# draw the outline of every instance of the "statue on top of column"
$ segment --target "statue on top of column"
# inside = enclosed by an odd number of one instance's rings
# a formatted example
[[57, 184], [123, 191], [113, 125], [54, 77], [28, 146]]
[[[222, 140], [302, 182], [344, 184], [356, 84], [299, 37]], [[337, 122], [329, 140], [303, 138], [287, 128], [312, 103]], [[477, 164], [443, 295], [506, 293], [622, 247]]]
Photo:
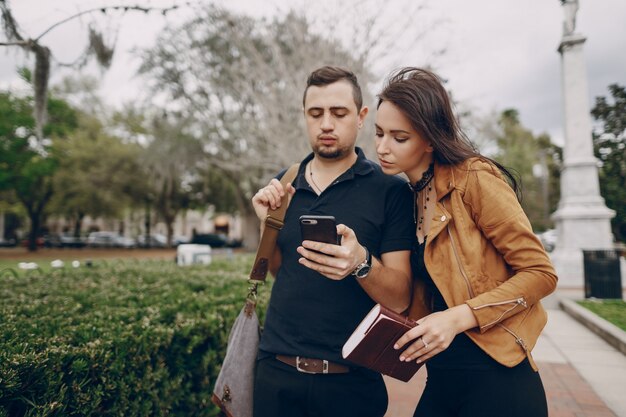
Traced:
[[565, 16], [565, 20], [563, 26], [563, 33], [565, 36], [574, 34], [576, 23], [576, 14], [578, 10], [579, 5], [577, 0], [560, 0], [564, 8]]

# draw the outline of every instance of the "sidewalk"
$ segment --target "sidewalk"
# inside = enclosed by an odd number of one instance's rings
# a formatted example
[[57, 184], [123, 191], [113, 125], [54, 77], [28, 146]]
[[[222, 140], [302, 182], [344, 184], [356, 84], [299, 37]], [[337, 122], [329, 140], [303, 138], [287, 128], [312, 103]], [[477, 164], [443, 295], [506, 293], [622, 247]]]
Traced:
[[[626, 417], [626, 357], [564, 312], [558, 309], [558, 296], [570, 296], [566, 294], [560, 294], [545, 300], [544, 304], [548, 310], [548, 323], [533, 352], [533, 356], [538, 364], [547, 395], [550, 417]], [[427, 375], [424, 368], [407, 384], [386, 377], [389, 394], [390, 405], [385, 417], [411, 417], [422, 390]]]

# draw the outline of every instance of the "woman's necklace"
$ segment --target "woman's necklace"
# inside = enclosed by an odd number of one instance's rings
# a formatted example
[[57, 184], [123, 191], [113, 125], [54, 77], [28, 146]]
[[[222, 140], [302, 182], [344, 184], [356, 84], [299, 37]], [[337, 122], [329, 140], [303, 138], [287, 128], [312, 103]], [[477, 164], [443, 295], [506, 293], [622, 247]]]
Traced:
[[[416, 193], [414, 209], [414, 219], [417, 225], [418, 231], [422, 231], [424, 227], [424, 220], [426, 213], [427, 209], [427, 205], [430, 200], [430, 194], [432, 190], [432, 184], [428, 183], [427, 191], [420, 193]], [[418, 209], [418, 205], [420, 205], [419, 210], [419, 218], [417, 218], [416, 212]]]
[[311, 181], [311, 185], [313, 185], [317, 191], [318, 195], [322, 193], [322, 189], [318, 186], [313, 177], [312, 164], [313, 161], [311, 160], [308, 165], [309, 171], [309, 177]]
[[431, 163], [428, 168], [423, 174], [421, 179], [414, 184], [409, 184], [412, 189], [415, 193], [419, 193], [430, 183], [434, 176], [434, 163]]
[[[430, 194], [432, 190], [432, 180], [434, 176], [434, 165], [432, 162], [423, 174], [421, 179], [414, 184], [409, 184], [415, 194], [414, 215], [414, 220], [416, 223], [419, 232], [421, 232], [424, 226], [424, 219], [427, 208], [427, 204], [430, 199]], [[419, 210], [420, 214], [418, 219], [417, 213], [418, 205], [421, 206]], [[426, 193], [422, 193], [426, 187], [427, 189]]]

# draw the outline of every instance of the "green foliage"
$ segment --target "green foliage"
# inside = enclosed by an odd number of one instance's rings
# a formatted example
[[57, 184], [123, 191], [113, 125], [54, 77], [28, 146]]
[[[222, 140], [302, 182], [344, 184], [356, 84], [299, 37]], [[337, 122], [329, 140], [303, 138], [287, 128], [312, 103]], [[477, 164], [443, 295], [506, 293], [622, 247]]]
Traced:
[[523, 195], [522, 206], [535, 230], [542, 231], [551, 227], [551, 222], [549, 216], [557, 207], [560, 194], [559, 180], [562, 157], [562, 152], [560, 148], [550, 142], [550, 138], [545, 134], [536, 136], [521, 124], [517, 110], [509, 109], [502, 112], [498, 121], [498, 132], [495, 138], [498, 149], [495, 159], [507, 168], [511, 168], [520, 177]]
[[[176, 267], [172, 262], [98, 263], [93, 267], [14, 277], [6, 273], [0, 280], [0, 317], [0, 415], [62, 416], [215, 416], [217, 411], [210, 403], [210, 394], [224, 354], [229, 330], [243, 303], [246, 292], [246, 277], [252, 262], [250, 255], [231, 259], [216, 260], [209, 266]], [[261, 303], [263, 311], [270, 291], [263, 287]]]
[[596, 97], [596, 103], [591, 112], [598, 123], [593, 135], [595, 156], [602, 162], [599, 172], [601, 193], [605, 200], [608, 207], [616, 211], [616, 215], [612, 222], [613, 233], [618, 240], [626, 242], [626, 88], [617, 84], [613, 84], [608, 87], [612, 97], [612, 103], [608, 101], [606, 97]]
[[578, 301], [579, 304], [625, 331], [626, 331], [626, 303], [622, 300], [599, 300], [597, 301]]
[[78, 127], [66, 139], [57, 143], [55, 151], [60, 163], [53, 180], [55, 192], [50, 205], [50, 211], [75, 219], [77, 227], [74, 234], [79, 235], [81, 220], [86, 214], [96, 218], [102, 216], [114, 217], [122, 215], [122, 209], [132, 205], [134, 199], [139, 198], [145, 190], [145, 176], [137, 161], [140, 149], [138, 145], [124, 143], [119, 139], [106, 133], [105, 129], [96, 117], [80, 114]]
[[[53, 193], [52, 178], [58, 167], [58, 160], [54, 154], [51, 140], [38, 140], [35, 136], [35, 124], [32, 114], [32, 99], [28, 97], [15, 97], [10, 93], [0, 92], [0, 157], [0, 191], [10, 191], [24, 207], [31, 221], [30, 242], [31, 249], [35, 249], [34, 240], [38, 233], [44, 210]], [[48, 137], [59, 138], [76, 128], [77, 121], [75, 111], [65, 102], [58, 99], [51, 98], [47, 101], [49, 121], [44, 127], [44, 134]]]

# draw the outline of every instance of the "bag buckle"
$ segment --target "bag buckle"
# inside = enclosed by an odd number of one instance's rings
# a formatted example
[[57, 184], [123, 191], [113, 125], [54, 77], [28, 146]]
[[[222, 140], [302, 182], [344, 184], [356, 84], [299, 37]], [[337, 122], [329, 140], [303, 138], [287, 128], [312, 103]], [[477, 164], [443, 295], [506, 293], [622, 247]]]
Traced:
[[264, 282], [260, 281], [248, 280], [249, 285], [248, 290], [247, 299], [252, 301], [256, 303], [257, 297], [258, 285]]
[[270, 215], [268, 215], [265, 219], [265, 225], [279, 231], [283, 228], [284, 224], [283, 220], [277, 219], [275, 218]]

